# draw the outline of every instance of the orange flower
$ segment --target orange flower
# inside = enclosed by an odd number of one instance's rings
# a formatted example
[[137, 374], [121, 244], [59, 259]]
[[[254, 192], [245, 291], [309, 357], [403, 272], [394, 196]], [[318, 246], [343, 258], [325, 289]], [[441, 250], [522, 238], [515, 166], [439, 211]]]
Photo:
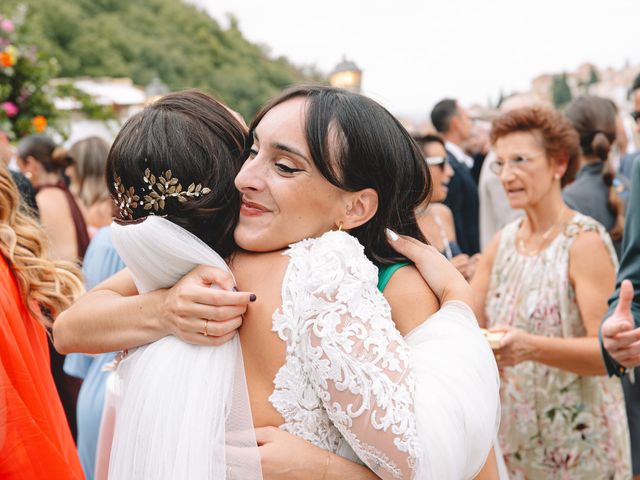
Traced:
[[48, 124], [47, 120], [44, 116], [40, 115], [38, 115], [32, 119], [32, 124], [36, 131], [36, 132], [41, 133], [45, 130]]
[[7, 51], [4, 51], [0, 53], [0, 66], [7, 68], [11, 67], [16, 64], [16, 59], [14, 55]]

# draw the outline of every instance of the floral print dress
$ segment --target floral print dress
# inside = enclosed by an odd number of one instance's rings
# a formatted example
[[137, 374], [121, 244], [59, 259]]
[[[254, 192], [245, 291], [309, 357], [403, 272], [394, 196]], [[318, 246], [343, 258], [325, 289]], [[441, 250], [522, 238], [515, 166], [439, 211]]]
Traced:
[[[603, 376], [583, 376], [532, 361], [528, 361], [504, 369], [501, 388], [502, 413], [499, 440], [512, 479], [631, 479], [629, 436], [620, 380]], [[499, 247], [492, 270], [485, 312], [490, 326], [507, 325], [536, 335], [565, 338], [585, 336], [586, 332], [581, 319], [574, 289], [569, 280], [569, 251], [574, 240], [581, 232], [596, 231], [602, 238], [616, 267], [617, 263], [611, 240], [601, 225], [589, 217], [577, 213], [546, 249], [533, 256], [522, 255], [516, 248], [516, 235], [521, 219], [510, 223], [502, 231]]]

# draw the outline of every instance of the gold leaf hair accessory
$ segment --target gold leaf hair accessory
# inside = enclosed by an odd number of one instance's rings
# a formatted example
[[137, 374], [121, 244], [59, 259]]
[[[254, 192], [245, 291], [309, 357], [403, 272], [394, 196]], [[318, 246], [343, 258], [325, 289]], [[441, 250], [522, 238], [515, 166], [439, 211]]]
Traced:
[[192, 182], [185, 190], [179, 180], [172, 176], [171, 170], [164, 171], [157, 177], [147, 168], [144, 173], [143, 181], [148, 186], [146, 194], [136, 192], [134, 187], [126, 188], [122, 183], [120, 177], [114, 174], [114, 185], [116, 192], [115, 202], [119, 209], [122, 219], [132, 219], [134, 210], [140, 206], [151, 214], [165, 210], [165, 201], [176, 198], [179, 203], [184, 203], [190, 200], [199, 198], [211, 192], [210, 188]]

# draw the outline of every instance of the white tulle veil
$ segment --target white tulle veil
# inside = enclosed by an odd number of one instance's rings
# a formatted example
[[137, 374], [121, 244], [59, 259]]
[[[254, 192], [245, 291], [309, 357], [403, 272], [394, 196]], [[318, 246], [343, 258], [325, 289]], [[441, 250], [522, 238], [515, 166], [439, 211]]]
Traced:
[[[237, 336], [221, 347], [197, 346], [185, 343], [172, 335], [151, 344], [132, 350], [118, 366], [110, 385], [112, 398], [107, 400], [115, 411], [114, 432], [109, 464], [109, 479], [227, 479], [262, 480], [259, 455], [256, 444], [239, 341]], [[198, 265], [205, 264], [228, 270], [224, 260], [201, 240], [180, 227], [161, 217], [149, 216], [143, 222], [126, 225], [112, 224], [112, 238], [118, 252], [129, 269], [140, 293], [172, 286], [183, 276]], [[99, 448], [104, 449], [104, 437]]]

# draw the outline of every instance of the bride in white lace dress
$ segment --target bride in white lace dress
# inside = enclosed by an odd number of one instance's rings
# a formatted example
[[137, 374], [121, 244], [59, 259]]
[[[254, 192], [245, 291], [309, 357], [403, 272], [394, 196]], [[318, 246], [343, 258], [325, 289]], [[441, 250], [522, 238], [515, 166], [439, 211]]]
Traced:
[[[235, 240], [241, 247], [264, 254], [237, 253], [231, 262], [241, 287], [254, 287], [259, 299], [248, 310], [240, 332], [254, 424], [279, 426], [330, 452], [362, 461], [381, 478], [472, 478], [484, 463], [495, 433], [497, 413], [497, 376], [492, 356], [477, 329], [472, 313], [464, 303], [446, 303], [440, 312], [422, 324], [438, 306], [412, 267], [405, 267], [393, 277], [404, 277], [404, 290], [421, 295], [393, 303], [395, 326], [387, 302], [377, 288], [377, 270], [364, 254], [382, 266], [404, 260], [387, 245], [384, 226], [416, 235], [414, 207], [423, 200], [425, 166], [409, 137], [384, 109], [361, 97], [325, 88], [297, 91], [267, 107], [254, 123], [252, 153], [235, 182], [244, 196]], [[111, 328], [125, 307], [159, 304], [175, 313], [179, 289], [119, 300], [115, 297], [137, 293], [130, 280], [121, 276], [84, 298], [60, 323], [56, 332], [62, 334], [90, 309], [94, 311], [92, 326], [99, 330], [106, 317]], [[131, 248], [132, 228], [151, 243], [158, 233], [169, 234], [173, 227], [160, 218], [116, 229], [117, 244], [134, 268], [145, 269], [144, 248]], [[114, 345], [131, 347], [143, 343], [139, 327], [154, 316], [166, 317], [166, 313], [150, 307], [111, 338]], [[321, 473], [326, 478], [345, 478], [348, 464], [329, 454]], [[209, 314], [221, 312], [224, 306], [200, 316], [198, 331], [207, 332]], [[284, 258], [279, 250], [303, 238], [313, 238], [293, 245]], [[150, 393], [146, 408], [153, 409], [158, 390]], [[229, 456], [227, 476], [234, 479], [234, 459]], [[206, 301], [220, 306], [221, 294]], [[183, 281], [180, 292], [196, 290]], [[99, 346], [85, 339], [87, 347], [95, 351]], [[159, 424], [157, 430], [176, 442]], [[412, 331], [405, 342], [399, 334]], [[351, 232], [325, 232], [335, 228]], [[227, 319], [234, 307], [227, 307]]]

